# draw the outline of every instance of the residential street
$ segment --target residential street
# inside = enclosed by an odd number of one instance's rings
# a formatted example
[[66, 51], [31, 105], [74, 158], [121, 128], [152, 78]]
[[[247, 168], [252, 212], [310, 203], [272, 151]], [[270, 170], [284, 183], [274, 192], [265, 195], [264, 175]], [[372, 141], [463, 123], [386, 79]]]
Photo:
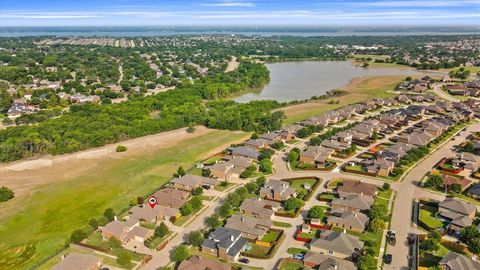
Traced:
[[[456, 155], [452, 149], [452, 147], [465, 139], [470, 132], [480, 130], [480, 122], [467, 127], [467, 131], [461, 131], [461, 136], [454, 137], [456, 140], [449, 140], [437, 150], [429, 155], [409, 172], [406, 175], [401, 183], [396, 186], [397, 192], [397, 196], [395, 200], [392, 216], [391, 230], [396, 231], [397, 243], [395, 246], [388, 246], [387, 252], [394, 255], [391, 265], [385, 265], [383, 269], [390, 269], [403, 270], [408, 269], [408, 245], [406, 241], [409, 232], [414, 232], [411, 225], [412, 209], [412, 200], [416, 197], [424, 197], [427, 193], [417, 187], [419, 182], [426, 172], [430, 171], [432, 167], [444, 157]], [[438, 194], [436, 194], [438, 199]]]

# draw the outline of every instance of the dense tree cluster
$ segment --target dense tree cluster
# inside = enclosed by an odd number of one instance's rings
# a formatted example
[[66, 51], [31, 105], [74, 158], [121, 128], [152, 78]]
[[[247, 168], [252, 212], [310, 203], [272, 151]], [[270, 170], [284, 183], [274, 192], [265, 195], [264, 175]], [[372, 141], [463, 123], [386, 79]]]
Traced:
[[[42, 121], [37, 125], [13, 127], [0, 131], [0, 161], [10, 161], [41, 154], [63, 154], [100, 146], [146, 135], [182, 127], [192, 124], [202, 124], [212, 128], [223, 129], [265, 132], [280, 128], [284, 116], [282, 112], [271, 112], [280, 105], [274, 101], [256, 101], [244, 104], [223, 100], [215, 100], [205, 103], [204, 97], [216, 99], [242, 90], [234, 79], [242, 80], [242, 87], [257, 87], [268, 80], [268, 70], [264, 69], [262, 65], [244, 62], [237, 71], [226, 73], [224, 78], [217, 76], [213, 78], [205, 78], [197, 83], [184, 85], [173, 91], [162, 92], [154, 96], [133, 98], [123, 103], [103, 105], [88, 104], [71, 106], [70, 112], [64, 114], [59, 117]], [[205, 89], [208, 85], [214, 86], [207, 93]], [[156, 117], [152, 116], [152, 112], [159, 112]]]

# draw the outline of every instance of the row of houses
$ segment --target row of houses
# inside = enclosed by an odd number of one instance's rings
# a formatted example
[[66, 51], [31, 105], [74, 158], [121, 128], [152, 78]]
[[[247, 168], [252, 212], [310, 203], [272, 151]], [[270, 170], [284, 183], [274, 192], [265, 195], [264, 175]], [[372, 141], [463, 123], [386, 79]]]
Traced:
[[450, 94], [455, 95], [465, 96], [478, 97], [480, 96], [480, 79], [476, 79], [476, 80], [468, 82], [466, 82], [462, 84], [447, 84], [443, 86]]
[[398, 85], [395, 90], [405, 91], [418, 92], [424, 92], [428, 90], [433, 80], [430, 76], [426, 76], [420, 79], [406, 80]]

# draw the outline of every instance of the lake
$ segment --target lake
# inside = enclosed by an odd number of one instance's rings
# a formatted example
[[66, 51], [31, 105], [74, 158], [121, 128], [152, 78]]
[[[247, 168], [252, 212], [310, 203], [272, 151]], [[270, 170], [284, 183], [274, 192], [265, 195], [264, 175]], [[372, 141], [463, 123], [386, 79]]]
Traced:
[[342, 87], [348, 84], [353, 78], [367, 76], [396, 75], [426, 75], [429, 73], [413, 70], [415, 69], [389, 68], [363, 68], [354, 66], [351, 61], [307, 61], [303, 62], [288, 62], [265, 64], [270, 71], [271, 82], [263, 88], [260, 93], [248, 93], [237, 98], [235, 100], [239, 102], [248, 102], [254, 100], [276, 100], [282, 102], [297, 100], [309, 99], [313, 96], [319, 96], [324, 94], [330, 90]]

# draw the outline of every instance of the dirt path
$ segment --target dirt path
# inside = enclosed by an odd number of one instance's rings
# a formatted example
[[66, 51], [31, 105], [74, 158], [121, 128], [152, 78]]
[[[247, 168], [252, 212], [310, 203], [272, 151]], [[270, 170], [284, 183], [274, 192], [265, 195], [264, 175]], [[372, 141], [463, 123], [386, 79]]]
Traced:
[[[24, 160], [0, 165], [0, 186], [7, 186], [14, 191], [16, 195], [21, 195], [27, 192], [34, 190], [37, 186], [74, 177], [94, 167], [100, 162], [111, 159], [126, 159], [136, 157], [165, 148], [173, 146], [185, 140], [205, 135], [215, 131], [199, 125], [194, 133], [187, 133], [185, 128], [178, 129], [170, 131], [138, 138], [122, 142], [71, 154], [56, 156], [46, 156], [31, 160]], [[117, 153], [115, 150], [120, 143], [129, 149], [122, 153]]]
[[121, 84], [120, 83], [123, 79], [123, 67], [124, 66], [120, 65], [118, 66], [118, 70], [120, 74], [119, 78], [117, 82], [117, 84]]
[[237, 68], [239, 63], [237, 62], [237, 58], [236, 56], [232, 56], [231, 60], [230, 60], [226, 69], [225, 72], [229, 72], [233, 71]]

